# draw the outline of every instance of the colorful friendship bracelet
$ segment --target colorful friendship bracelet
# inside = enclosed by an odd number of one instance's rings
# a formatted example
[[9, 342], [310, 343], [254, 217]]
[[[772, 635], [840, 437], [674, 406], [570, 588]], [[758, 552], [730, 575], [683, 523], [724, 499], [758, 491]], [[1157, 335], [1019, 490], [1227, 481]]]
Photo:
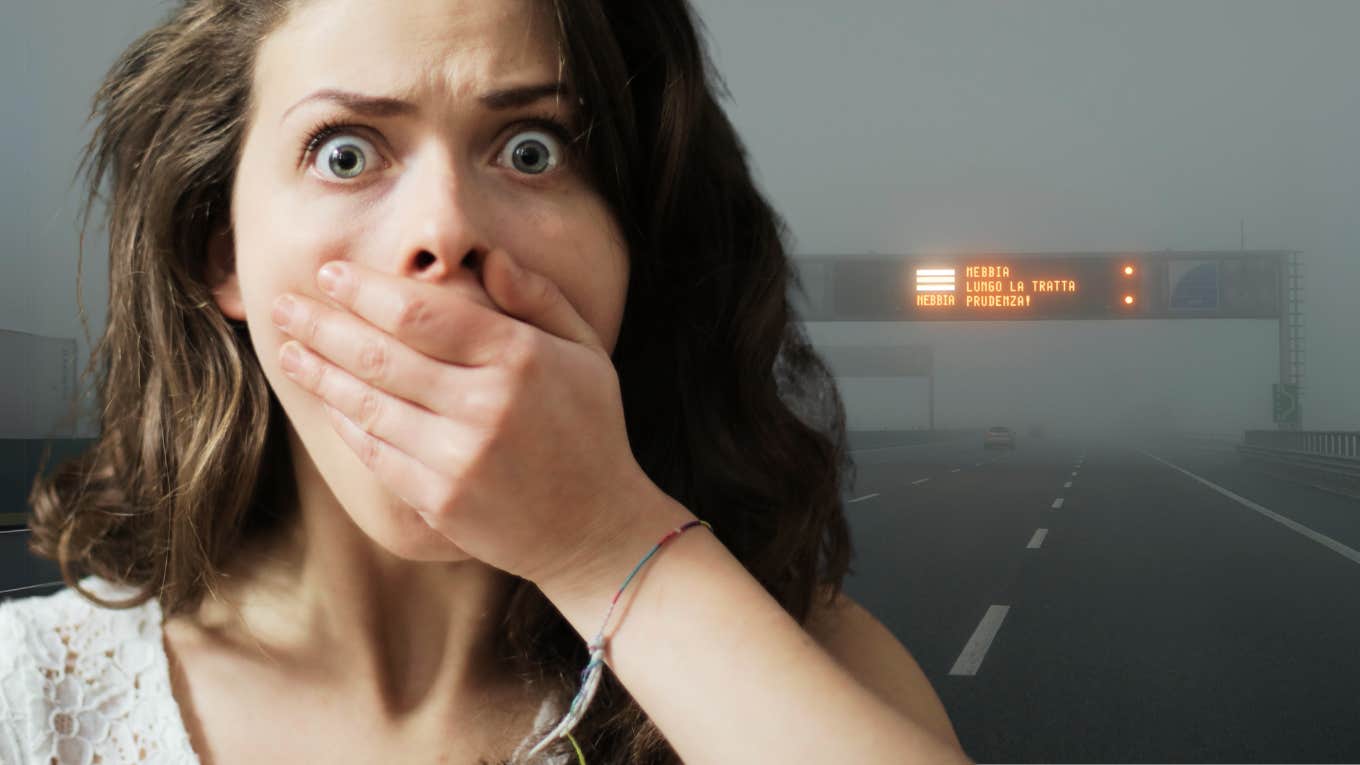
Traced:
[[612, 600], [601, 627], [590, 644], [590, 661], [581, 674], [582, 685], [563, 720], [527, 754], [531, 758], [553, 741], [564, 736], [571, 742], [576, 752], [579, 765], [586, 765], [584, 756], [579, 745], [571, 735], [571, 731], [583, 716], [594, 696], [601, 679], [605, 646], [604, 631], [623, 592], [639, 571], [666, 542], [692, 528], [701, 525], [713, 530], [711, 524], [702, 520], [694, 520], [670, 531], [647, 553], [628, 576]]

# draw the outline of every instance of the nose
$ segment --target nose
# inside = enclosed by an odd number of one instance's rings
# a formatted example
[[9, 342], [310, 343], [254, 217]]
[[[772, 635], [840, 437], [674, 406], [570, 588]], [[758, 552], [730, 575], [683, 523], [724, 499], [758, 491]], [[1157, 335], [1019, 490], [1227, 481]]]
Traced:
[[412, 172], [403, 181], [403, 189], [396, 196], [390, 224], [395, 226], [397, 240], [395, 273], [406, 277], [435, 282], [464, 281], [479, 282], [480, 269], [490, 247], [483, 224], [486, 219], [481, 199], [474, 185], [459, 180], [453, 170], [446, 167]]

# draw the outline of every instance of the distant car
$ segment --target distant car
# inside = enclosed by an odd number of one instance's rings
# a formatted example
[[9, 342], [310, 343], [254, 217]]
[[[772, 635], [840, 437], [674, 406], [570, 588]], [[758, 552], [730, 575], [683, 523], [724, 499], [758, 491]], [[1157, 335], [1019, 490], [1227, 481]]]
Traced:
[[1013, 431], [1009, 428], [1003, 427], [993, 427], [988, 429], [984, 438], [984, 449], [995, 449], [1002, 448], [1012, 450], [1015, 448], [1015, 439]]

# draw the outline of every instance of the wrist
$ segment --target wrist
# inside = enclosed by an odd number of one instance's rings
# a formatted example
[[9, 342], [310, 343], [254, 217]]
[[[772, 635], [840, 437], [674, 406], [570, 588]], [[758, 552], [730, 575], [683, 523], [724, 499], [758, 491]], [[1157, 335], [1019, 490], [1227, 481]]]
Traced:
[[[614, 597], [640, 562], [670, 532], [698, 518], [693, 513], [654, 486], [631, 504], [627, 515], [636, 521], [615, 529], [583, 551], [576, 564], [535, 583], [544, 594], [588, 641], [599, 629]], [[627, 586], [632, 591], [660, 555], [678, 541], [678, 536], [662, 545]], [[689, 529], [686, 534], [699, 533], [702, 529]]]

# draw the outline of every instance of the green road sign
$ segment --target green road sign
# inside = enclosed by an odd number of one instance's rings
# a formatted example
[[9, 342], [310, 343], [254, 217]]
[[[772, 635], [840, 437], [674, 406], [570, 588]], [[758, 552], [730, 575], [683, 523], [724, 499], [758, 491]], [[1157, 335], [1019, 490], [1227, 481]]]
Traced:
[[1300, 418], [1299, 385], [1275, 384], [1273, 388], [1274, 414], [1274, 421], [1278, 424], [1299, 424]]

